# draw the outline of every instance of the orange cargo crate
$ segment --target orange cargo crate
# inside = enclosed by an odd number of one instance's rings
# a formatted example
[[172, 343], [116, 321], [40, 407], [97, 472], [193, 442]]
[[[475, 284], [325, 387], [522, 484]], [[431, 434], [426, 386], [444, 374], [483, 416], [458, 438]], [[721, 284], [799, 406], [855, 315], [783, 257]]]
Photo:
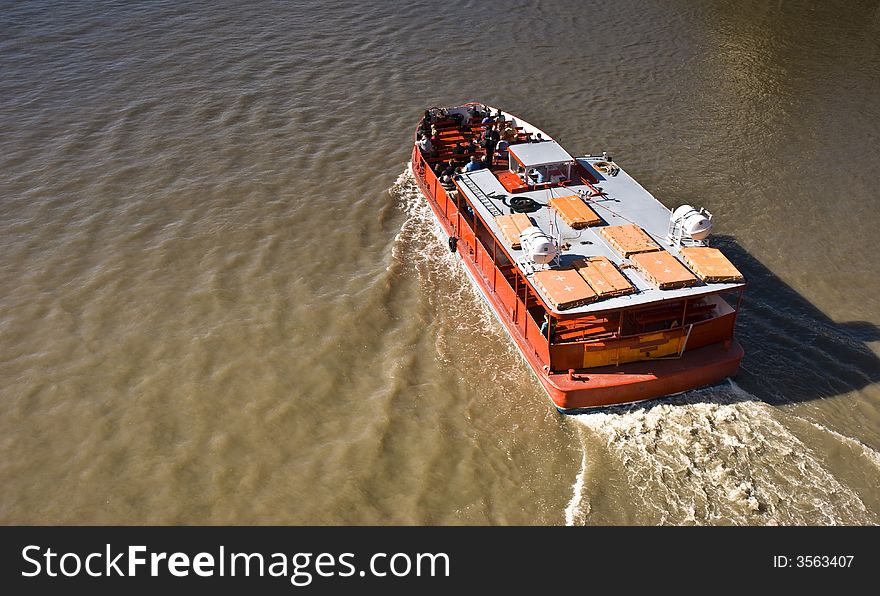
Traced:
[[644, 253], [635, 254], [630, 257], [633, 264], [648, 281], [660, 290], [679, 288], [697, 284], [697, 277], [671, 254], [665, 251], [655, 251]]
[[587, 258], [574, 263], [574, 267], [587, 282], [600, 299], [629, 294], [635, 291], [635, 288], [625, 276], [609, 259], [603, 256]]
[[542, 290], [556, 310], [563, 310], [576, 307], [597, 300], [597, 295], [575, 269], [557, 270], [540, 270], [533, 274], [533, 283]]
[[553, 207], [567, 224], [574, 229], [579, 229], [602, 223], [602, 220], [579, 196], [573, 195], [550, 198], [549, 205]]
[[609, 242], [612, 247], [624, 257], [628, 257], [633, 254], [656, 251], [661, 250], [661, 247], [640, 227], [634, 224], [629, 224], [620, 226], [609, 226], [601, 228], [600, 232]]
[[516, 213], [509, 215], [501, 215], [494, 218], [501, 230], [502, 235], [515, 250], [520, 248], [520, 233], [525, 229], [533, 225], [529, 217], [523, 213]]
[[684, 261], [702, 281], [709, 283], [719, 283], [740, 282], [744, 281], [744, 277], [736, 268], [718, 249], [707, 247], [688, 247], [680, 249], [681, 254]]

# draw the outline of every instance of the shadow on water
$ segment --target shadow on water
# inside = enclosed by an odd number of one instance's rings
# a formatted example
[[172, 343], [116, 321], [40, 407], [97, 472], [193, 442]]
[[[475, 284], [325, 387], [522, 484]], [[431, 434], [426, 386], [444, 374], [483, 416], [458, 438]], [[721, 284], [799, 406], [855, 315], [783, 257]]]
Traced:
[[749, 283], [737, 322], [736, 333], [746, 352], [736, 383], [753, 395], [769, 403], [801, 402], [830, 397], [862, 389], [880, 380], [880, 359], [866, 343], [880, 341], [880, 327], [865, 321], [835, 322], [777, 276], [729, 236], [716, 236], [711, 244], [722, 250], [745, 276]]

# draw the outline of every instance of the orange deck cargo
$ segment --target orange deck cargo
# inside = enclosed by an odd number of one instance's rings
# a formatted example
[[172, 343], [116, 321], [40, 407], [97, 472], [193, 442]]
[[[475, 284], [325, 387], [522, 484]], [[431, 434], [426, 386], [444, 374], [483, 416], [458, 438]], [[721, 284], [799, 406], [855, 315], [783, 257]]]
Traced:
[[601, 228], [600, 232], [609, 242], [612, 247], [620, 254], [624, 257], [628, 257], [634, 254], [661, 250], [661, 247], [640, 227], [634, 224], [629, 224], [620, 226], [609, 226]]
[[576, 307], [597, 300], [597, 295], [575, 269], [566, 269], [564, 270], [546, 270], [538, 271], [533, 274], [533, 281], [544, 293], [556, 309], [563, 310]]
[[523, 213], [517, 213], [509, 215], [501, 215], [495, 217], [495, 221], [499, 226], [504, 237], [514, 249], [520, 249], [520, 233], [527, 228], [533, 225], [531, 221], [527, 215]]
[[630, 282], [609, 259], [603, 256], [597, 256], [584, 259], [576, 262], [573, 266], [587, 282], [600, 299], [625, 295], [634, 292], [635, 288]]
[[662, 290], [679, 288], [697, 284], [697, 277], [671, 254], [665, 251], [655, 251], [653, 252], [635, 254], [630, 257], [633, 264], [642, 275], [657, 288]]
[[577, 195], [568, 195], [570, 196], [556, 197], [549, 200], [549, 205], [555, 209], [566, 223], [573, 229], [579, 229], [595, 225], [602, 223], [602, 219]]
[[681, 256], [684, 261], [703, 282], [710, 283], [719, 283], [742, 282], [745, 278], [726, 257], [717, 249], [709, 247], [687, 247], [681, 249]]

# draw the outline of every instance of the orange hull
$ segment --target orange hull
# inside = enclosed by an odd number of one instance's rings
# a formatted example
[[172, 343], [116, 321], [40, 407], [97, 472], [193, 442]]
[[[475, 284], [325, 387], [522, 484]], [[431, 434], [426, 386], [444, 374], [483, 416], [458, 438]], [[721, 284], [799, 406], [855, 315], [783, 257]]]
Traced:
[[648, 400], [714, 384], [735, 375], [744, 353], [740, 343], [731, 340], [728, 346], [717, 344], [686, 352], [682, 357], [673, 360], [637, 362], [618, 366], [599, 367], [582, 374], [539, 374], [539, 379], [557, 408], [567, 413], [574, 413], [578, 410]]

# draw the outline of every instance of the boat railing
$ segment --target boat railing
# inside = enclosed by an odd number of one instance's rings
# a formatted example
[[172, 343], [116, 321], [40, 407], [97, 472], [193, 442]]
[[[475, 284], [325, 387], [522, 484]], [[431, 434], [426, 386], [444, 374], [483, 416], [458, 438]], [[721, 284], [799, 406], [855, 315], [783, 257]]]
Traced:
[[603, 315], [590, 315], [580, 318], [559, 319], [555, 326], [554, 343], [594, 342], [603, 341], [609, 338], [617, 339], [634, 338], [662, 331], [687, 327], [693, 324], [700, 324], [721, 316], [735, 314], [736, 308], [717, 294], [679, 300], [668, 305], [651, 305], [608, 312]]
[[[616, 311], [616, 317], [609, 313], [592, 321], [581, 329], [577, 328], [577, 319], [561, 320], [557, 322], [553, 340], [549, 346], [551, 370], [586, 369], [599, 366], [616, 365], [643, 360], [678, 358], [689, 350], [732, 339], [738, 307], [738, 299], [735, 307], [720, 295], [710, 295], [713, 308], [695, 304], [706, 297], [686, 301], [677, 314], [656, 323], [653, 328], [643, 328], [627, 332], [628, 319], [640, 310], [647, 312], [656, 311], [656, 307]], [[696, 311], [692, 317], [687, 314], [688, 310]]]

